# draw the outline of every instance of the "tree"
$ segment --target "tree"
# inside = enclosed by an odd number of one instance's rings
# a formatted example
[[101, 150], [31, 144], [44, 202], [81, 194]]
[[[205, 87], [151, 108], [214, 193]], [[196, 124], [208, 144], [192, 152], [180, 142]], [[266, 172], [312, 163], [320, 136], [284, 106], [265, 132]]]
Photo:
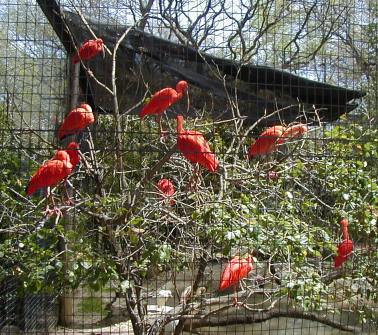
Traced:
[[[62, 210], [73, 212], [77, 228], [73, 231], [64, 231], [65, 217], [41, 218], [41, 202], [37, 204], [24, 197], [20, 188], [26, 183], [28, 175], [19, 184], [10, 173], [20, 162], [5, 151], [7, 179], [2, 193], [7, 198], [2, 224], [5, 234], [0, 250], [11, 266], [2, 266], [2, 275], [18, 275], [28, 290], [59, 289], [86, 284], [98, 289], [110, 281], [117, 285], [119, 297], [124, 300], [135, 334], [158, 333], [166, 326], [175, 324], [175, 333], [207, 326], [258, 322], [280, 316], [296, 317], [313, 320], [344, 330], [352, 330], [352, 326], [344, 324], [339, 301], [346, 303], [358, 316], [361, 322], [377, 323], [376, 311], [378, 275], [373, 267], [378, 257], [374, 244], [378, 242], [377, 213], [376, 129], [338, 125], [327, 130], [320, 123], [310, 131], [307, 137], [281, 146], [278, 151], [265, 159], [246, 161], [245, 154], [252, 138], [257, 138], [263, 119], [247, 129], [241, 119], [218, 123], [211, 122], [208, 107], [204, 106], [199, 120], [187, 120], [186, 129], [199, 128], [211, 141], [212, 147], [221, 158], [221, 168], [215, 176], [202, 171], [198, 191], [192, 192], [185, 189], [193, 175], [193, 166], [178, 153], [175, 146], [174, 122], [169, 122], [171, 133], [166, 142], [160, 143], [154, 121], [148, 120], [141, 125], [139, 118], [119, 114], [114, 70], [111, 87], [106, 88], [114, 95], [114, 115], [100, 116], [93, 137], [83, 138], [89, 150], [85, 152], [81, 168], [71, 177], [75, 203], [73, 207], [62, 204]], [[244, 6], [246, 22], [228, 39], [230, 53], [244, 61], [250, 60], [261, 44], [261, 38], [284, 24], [290, 9], [268, 1], [258, 6]], [[243, 303], [243, 317], [239, 316], [228, 295], [219, 298], [215, 278], [209, 278], [209, 271], [214, 264], [223, 262], [235, 254], [254, 253], [256, 269], [239, 293]], [[150, 285], [162, 274], [176, 274], [184, 269], [192, 272], [189, 291], [175, 308], [160, 317], [150, 318], [146, 306], [151, 296]], [[226, 2], [211, 6], [211, 1], [206, 4], [209, 26], [198, 29], [206, 17], [186, 18], [196, 23], [185, 29], [177, 23], [185, 8], [172, 12], [173, 2], [166, 9], [160, 1], [161, 18], [178, 38], [200, 49], [209, 28], [215, 30], [218, 10], [230, 15]], [[310, 38], [317, 28], [309, 17], [323, 11], [303, 4], [298, 5], [297, 11], [307, 8], [299, 35], [285, 42], [291, 50], [290, 64], [297, 60], [302, 66], [325, 46], [340, 23], [326, 27], [321, 39], [306, 45], [310, 51], [304, 63], [294, 49], [302, 38]], [[332, 268], [332, 257], [336, 251], [335, 237], [340, 216], [349, 217], [352, 235], [358, 246], [353, 256], [339, 272]], [[171, 206], [154, 185], [162, 177], [170, 177], [176, 186], [175, 205]], [[271, 11], [279, 15], [258, 26], [255, 43], [243, 45], [248, 24], [260, 24], [258, 17], [266, 18]], [[64, 251], [72, 259], [72, 267], [65, 269], [57, 245], [60, 240], [69, 241], [71, 248]], [[15, 134], [9, 120], [4, 117], [4, 121], [8, 142]], [[329, 319], [329, 310], [341, 312], [340, 320]], [[323, 19], [337, 7], [325, 6]], [[4, 109], [16, 108], [16, 103], [4, 103]], [[339, 285], [346, 282], [351, 285], [339, 292]], [[269, 172], [276, 172], [278, 180], [271, 178]], [[24, 252], [15, 254], [15, 245]], [[61, 201], [58, 187], [54, 195]], [[115, 60], [117, 47], [111, 51]], [[173, 288], [183, 291], [176, 283]], [[338, 11], [335, 16], [341, 20], [341, 15]]]

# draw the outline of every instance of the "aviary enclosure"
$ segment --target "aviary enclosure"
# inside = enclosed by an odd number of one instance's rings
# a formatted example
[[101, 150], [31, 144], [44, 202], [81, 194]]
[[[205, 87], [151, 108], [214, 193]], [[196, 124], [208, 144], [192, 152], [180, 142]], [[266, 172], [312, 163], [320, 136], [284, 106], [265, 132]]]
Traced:
[[106, 1], [46, 0], [0, 1], [0, 197], [0, 334], [44, 333], [133, 334], [377, 334], [378, 322], [378, 181], [377, 92], [378, 6], [375, 1], [363, 0], [253, 0], [110, 0]]

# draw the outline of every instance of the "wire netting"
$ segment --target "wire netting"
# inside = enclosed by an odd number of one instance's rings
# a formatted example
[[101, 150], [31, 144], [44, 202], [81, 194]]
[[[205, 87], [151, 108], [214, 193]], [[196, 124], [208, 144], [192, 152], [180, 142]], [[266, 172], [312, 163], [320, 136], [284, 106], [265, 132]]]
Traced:
[[290, 0], [286, 1], [209, 0], [87, 1], [65, 0], [0, 1], [0, 334], [30, 333], [203, 334], [344, 334], [351, 333], [378, 334], [378, 240], [377, 97], [378, 5], [373, 1]]

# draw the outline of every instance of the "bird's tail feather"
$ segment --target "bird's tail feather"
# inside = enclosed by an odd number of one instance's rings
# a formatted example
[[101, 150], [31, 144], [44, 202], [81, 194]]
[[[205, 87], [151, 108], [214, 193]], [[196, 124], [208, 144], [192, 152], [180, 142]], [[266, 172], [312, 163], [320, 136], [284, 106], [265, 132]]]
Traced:
[[36, 191], [31, 187], [30, 182], [26, 187], [25, 189], [25, 193], [29, 196], [30, 196]]

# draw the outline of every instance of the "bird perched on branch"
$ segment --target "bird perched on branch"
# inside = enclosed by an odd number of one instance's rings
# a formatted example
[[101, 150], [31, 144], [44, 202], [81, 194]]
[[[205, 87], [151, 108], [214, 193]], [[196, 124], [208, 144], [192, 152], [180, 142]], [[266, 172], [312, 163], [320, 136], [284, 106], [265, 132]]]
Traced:
[[27, 195], [31, 196], [38, 190], [47, 187], [47, 198], [50, 198], [55, 209], [51, 210], [50, 211], [48, 203], [47, 205], [45, 213], [50, 216], [53, 212], [58, 212], [53, 199], [50, 193], [50, 187], [57, 185], [60, 181], [66, 180], [80, 160], [80, 157], [78, 152], [79, 144], [72, 142], [67, 146], [66, 150], [58, 150], [52, 159], [43, 164], [34, 174], [30, 180], [26, 189]]
[[186, 81], [179, 81], [176, 86], [176, 89], [170, 88], [171, 87], [161, 89], [153, 95], [149, 101], [142, 109], [139, 114], [142, 119], [148, 115], [156, 115], [157, 122], [159, 123], [159, 131], [162, 135], [164, 132], [162, 128], [161, 121], [162, 114], [172, 105], [178, 101], [183, 98], [188, 89], [188, 85]]
[[308, 131], [308, 129], [307, 125], [303, 124], [300, 123], [286, 128], [283, 132], [279, 139], [277, 140], [277, 144], [282, 144], [291, 139], [300, 137]]
[[84, 61], [92, 59], [100, 53], [104, 54], [104, 44], [102, 38], [98, 38], [94, 40], [88, 40], [82, 44], [77, 53], [73, 56], [72, 60], [74, 64], [80, 63], [80, 59]]
[[58, 136], [60, 140], [64, 139], [66, 136], [78, 133], [88, 126], [94, 123], [95, 119], [92, 110], [91, 106], [83, 102], [79, 107], [73, 109], [69, 113], [65, 118], [58, 131]]
[[[191, 130], [186, 131], [183, 127], [183, 116], [178, 114], [177, 119], [177, 143], [179, 151], [181, 152], [186, 159], [195, 164], [199, 163], [198, 164], [206, 169], [210, 172], [214, 172], [218, 169], [219, 163], [216, 155], [212, 152], [208, 143], [204, 137], [201, 133], [197, 131]], [[196, 182], [198, 172], [195, 166], [194, 181], [194, 185]]]
[[272, 127], [271, 127], [262, 132], [256, 140], [250, 147], [248, 151], [248, 155], [250, 159], [259, 156], [265, 155], [270, 153], [276, 150], [278, 140], [282, 135], [285, 130], [285, 126], [277, 125]]
[[173, 183], [168, 179], [161, 179], [157, 184], [158, 189], [162, 192], [164, 197], [170, 199], [170, 204], [172, 207], [175, 203], [175, 200], [172, 198], [175, 193], [175, 189]]
[[253, 258], [250, 254], [245, 258], [241, 258], [238, 256], [236, 256], [229, 261], [221, 276], [219, 288], [219, 291], [223, 291], [227, 289], [233, 287], [235, 296], [234, 299], [234, 304], [237, 305], [238, 303], [236, 292], [237, 286], [242, 279], [247, 277], [249, 273], [253, 268]]
[[352, 254], [354, 247], [353, 241], [349, 238], [348, 226], [349, 224], [348, 220], [345, 218], [341, 218], [340, 223], [342, 230], [342, 236], [343, 240], [342, 241], [338, 246], [338, 254], [335, 258], [334, 263], [335, 268], [339, 267], [346, 261], [347, 261], [348, 257]]

